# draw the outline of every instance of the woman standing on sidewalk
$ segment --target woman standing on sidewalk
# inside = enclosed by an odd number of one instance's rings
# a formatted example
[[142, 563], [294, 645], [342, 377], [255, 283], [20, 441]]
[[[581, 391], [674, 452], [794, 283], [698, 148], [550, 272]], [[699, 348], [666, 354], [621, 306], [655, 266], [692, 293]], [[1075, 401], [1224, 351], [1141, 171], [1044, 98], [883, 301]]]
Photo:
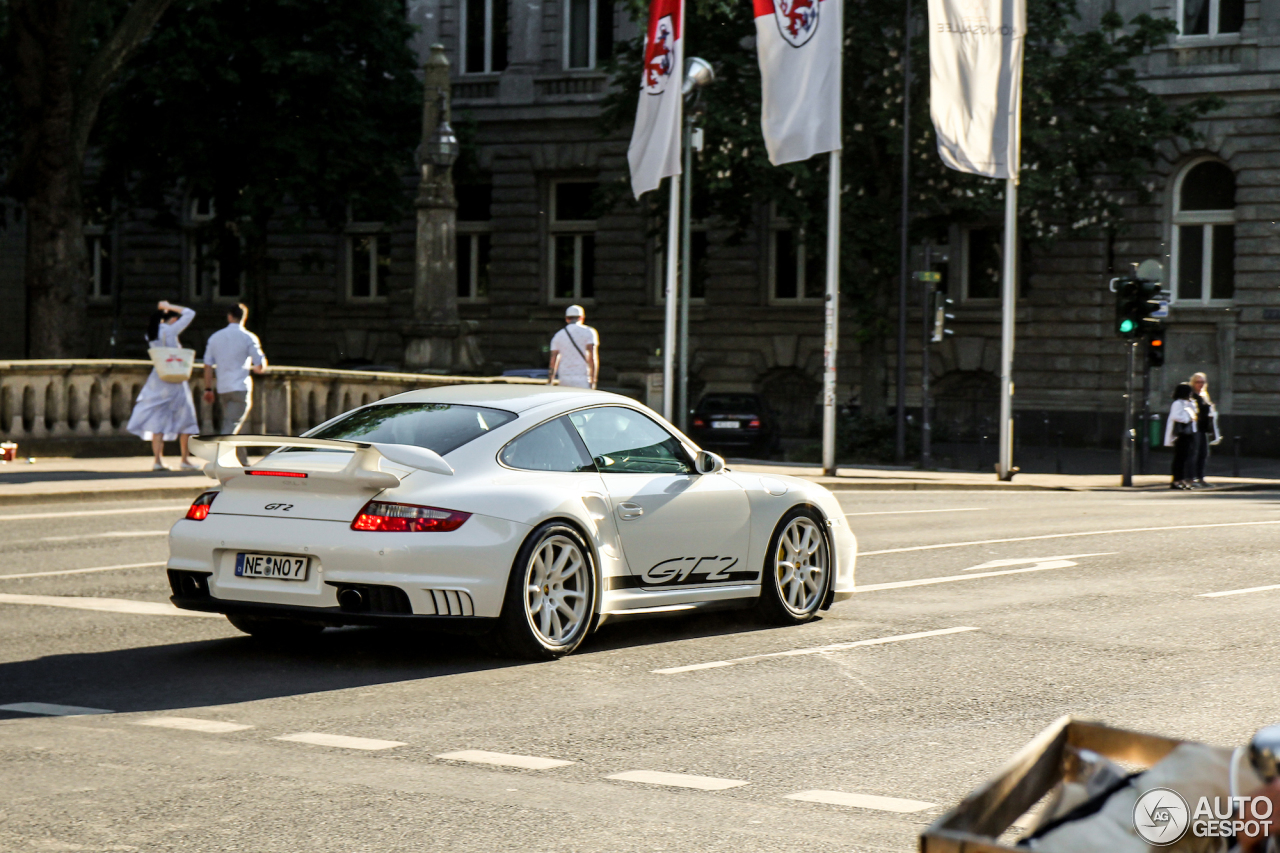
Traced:
[[1171, 488], [1187, 490], [1192, 488], [1191, 481], [1194, 475], [1196, 444], [1196, 421], [1197, 409], [1191, 385], [1182, 382], [1176, 388], [1166, 424], [1164, 445], [1174, 447]]
[[1218, 428], [1216, 408], [1211, 400], [1207, 387], [1207, 375], [1198, 371], [1188, 380], [1193, 392], [1192, 399], [1197, 409], [1195, 444], [1196, 452], [1192, 475], [1193, 485], [1202, 487], [1206, 485], [1204, 477], [1210, 444], [1217, 445], [1221, 440]]
[[[199, 431], [196, 413], [188, 381], [177, 383], [165, 382], [153, 368], [135, 403], [131, 417], [126, 428], [131, 433], [151, 442], [155, 460], [153, 470], [169, 470], [163, 460], [163, 443], [180, 438], [181, 470], [200, 470], [190, 460], [188, 454], [188, 438]], [[180, 347], [179, 334], [191, 324], [196, 315], [195, 310], [161, 301], [150, 319], [146, 338], [149, 347]]]

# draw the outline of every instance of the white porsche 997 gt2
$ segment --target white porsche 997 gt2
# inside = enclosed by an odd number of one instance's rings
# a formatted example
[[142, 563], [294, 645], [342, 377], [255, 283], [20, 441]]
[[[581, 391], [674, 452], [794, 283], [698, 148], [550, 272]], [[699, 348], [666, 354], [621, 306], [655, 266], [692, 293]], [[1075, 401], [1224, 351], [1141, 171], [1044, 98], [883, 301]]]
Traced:
[[[169, 578], [176, 607], [222, 614], [248, 634], [278, 637], [322, 630], [325, 626], [426, 622], [489, 635], [520, 656], [545, 659], [570, 653], [604, 620], [707, 608], [756, 605], [767, 618], [781, 624], [801, 624], [853, 591], [856, 541], [833, 494], [821, 486], [798, 478], [731, 471], [718, 456], [699, 449], [654, 412], [626, 397], [597, 391], [543, 386], [470, 385], [408, 392], [352, 410], [300, 436], [219, 436], [193, 439], [191, 445], [221, 487], [202, 494], [170, 532]], [[277, 447], [255, 464], [241, 468], [237, 447]]]

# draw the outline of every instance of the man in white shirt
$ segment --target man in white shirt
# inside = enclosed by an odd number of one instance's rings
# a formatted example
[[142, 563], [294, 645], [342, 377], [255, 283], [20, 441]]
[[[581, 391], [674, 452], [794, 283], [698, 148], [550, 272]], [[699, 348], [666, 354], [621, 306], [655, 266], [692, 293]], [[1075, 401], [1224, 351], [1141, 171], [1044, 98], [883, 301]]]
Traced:
[[555, 385], [558, 375], [560, 385], [596, 389], [599, 366], [599, 337], [597, 331], [584, 323], [585, 315], [584, 309], [578, 305], [571, 305], [565, 311], [565, 327], [557, 332], [550, 344], [550, 360], [548, 384]]
[[[216, 393], [221, 405], [222, 417], [220, 435], [230, 435], [239, 433], [252, 406], [252, 374], [263, 374], [267, 368], [267, 361], [257, 336], [244, 328], [248, 310], [245, 305], [239, 304], [229, 309], [227, 316], [228, 326], [209, 337], [204, 356], [204, 398], [206, 403], [213, 403], [215, 393], [214, 375], [216, 370]], [[239, 455], [243, 465], [245, 457], [242, 451]]]

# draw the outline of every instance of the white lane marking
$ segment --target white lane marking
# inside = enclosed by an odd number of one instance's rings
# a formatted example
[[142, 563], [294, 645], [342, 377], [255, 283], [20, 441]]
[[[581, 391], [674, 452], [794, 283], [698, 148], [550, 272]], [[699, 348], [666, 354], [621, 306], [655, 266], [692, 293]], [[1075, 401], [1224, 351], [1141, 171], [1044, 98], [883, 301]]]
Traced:
[[810, 790], [788, 795], [784, 798], [795, 800], [846, 806], [899, 813], [912, 813], [935, 807], [935, 804], [920, 801], [872, 795], [820, 790]]
[[1248, 594], [1256, 592], [1269, 591], [1280, 589], [1280, 585], [1269, 585], [1257, 587], [1238, 589], [1225, 591], [1201, 594], [1195, 597], [1221, 597]]
[[605, 777], [610, 779], [674, 787], [691, 788], [701, 790], [723, 790], [750, 784], [745, 781], [724, 779], [679, 773], [652, 771], [629, 771]]
[[1127, 533], [1201, 529], [1247, 526], [1274, 525], [1280, 524], [1280, 520], [1180, 525], [1077, 532], [958, 542], [859, 552], [858, 557], [941, 549], [958, 547], [1016, 542]]
[[956, 508], [902, 511], [882, 511], [866, 512], [844, 513], [845, 517], [860, 516], [889, 515], [892, 514], [915, 514], [976, 511], [986, 511], [990, 508]]
[[979, 630], [977, 627], [956, 627], [951, 628], [842, 643], [831, 644], [818, 647], [755, 655], [719, 661], [652, 670], [653, 674], [672, 674], [698, 670], [731, 666], [741, 663], [771, 658], [799, 656], [824, 653], [858, 647], [870, 646]]
[[48, 716], [75, 716], [113, 714], [112, 710], [34, 702], [25, 702], [0, 705], [0, 711], [9, 711]]
[[193, 731], [205, 733], [228, 733], [251, 729], [253, 726], [213, 720], [179, 717], [157, 717], [144, 720], [135, 721], [135, 725], [140, 725]]
[[80, 518], [84, 517], [159, 512], [168, 512], [176, 510], [185, 510], [189, 508], [188, 502], [179, 504], [168, 504], [156, 507], [60, 512], [32, 513], [24, 514], [0, 515], [0, 521], [40, 519], [61, 518]]
[[153, 531], [123, 531], [65, 536], [43, 537], [36, 541], [43, 542], [72, 541], [103, 538], [131, 538], [161, 536], [168, 536], [169, 529]]
[[407, 745], [401, 742], [308, 732], [277, 736], [275, 740], [295, 742], [323, 746], [365, 750], [381, 750]]
[[94, 611], [159, 616], [172, 616], [222, 618], [221, 614], [182, 610], [168, 603], [150, 602], [123, 599], [58, 596], [21, 595], [0, 593], [0, 604], [31, 605], [59, 607]]
[[542, 757], [508, 754], [475, 750], [464, 750], [437, 755], [436, 758], [442, 759], [537, 770], [546, 769], [573, 764], [571, 761]]
[[148, 563], [114, 565], [110, 566], [40, 572], [6, 574], [0, 574], [0, 580], [39, 577], [88, 573], [160, 566], [164, 566], [165, 562], [152, 562]]
[[1041, 571], [1061, 567], [1050, 563], [1031, 567], [999, 571], [985, 572], [894, 582], [856, 586], [853, 592], [860, 593], [924, 586], [968, 580]]
[[1111, 555], [1118, 552], [1096, 552], [1098, 553], [1066, 555], [1047, 557], [1017, 558], [995, 560], [964, 569], [965, 572], [987, 569], [1001, 568], [1026, 563], [1033, 563], [1038, 564], [1033, 568], [1063, 568], [1078, 565], [1071, 560], [1085, 557]]

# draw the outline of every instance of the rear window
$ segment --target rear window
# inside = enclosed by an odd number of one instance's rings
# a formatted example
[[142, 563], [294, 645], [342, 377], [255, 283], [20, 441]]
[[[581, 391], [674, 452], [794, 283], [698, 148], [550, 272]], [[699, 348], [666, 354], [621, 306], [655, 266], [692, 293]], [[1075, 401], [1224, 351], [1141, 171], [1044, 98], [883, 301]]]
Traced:
[[492, 408], [458, 405], [408, 403], [373, 405], [354, 411], [337, 422], [311, 433], [306, 437], [419, 446], [443, 455], [516, 418], [514, 413]]
[[703, 399], [698, 407], [699, 411], [709, 413], [753, 413], [762, 408], [758, 397], [750, 395], [725, 395], [721, 396], [710, 396]]

